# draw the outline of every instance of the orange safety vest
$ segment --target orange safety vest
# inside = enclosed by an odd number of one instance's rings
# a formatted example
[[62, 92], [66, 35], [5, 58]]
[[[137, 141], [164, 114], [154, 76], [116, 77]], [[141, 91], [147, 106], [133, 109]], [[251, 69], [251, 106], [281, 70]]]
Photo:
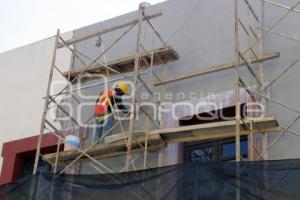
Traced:
[[110, 90], [107, 92], [101, 92], [100, 95], [99, 99], [94, 109], [94, 113], [100, 116], [102, 116], [106, 114], [109, 107], [112, 109], [112, 104], [110, 99], [114, 96], [116, 92], [114, 90]]

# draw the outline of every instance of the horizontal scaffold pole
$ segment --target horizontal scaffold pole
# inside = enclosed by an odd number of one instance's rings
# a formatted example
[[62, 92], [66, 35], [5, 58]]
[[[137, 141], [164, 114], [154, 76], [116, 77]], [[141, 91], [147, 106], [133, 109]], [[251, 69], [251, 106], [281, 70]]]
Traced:
[[[153, 82], [155, 86], [169, 83], [173, 82], [187, 79], [195, 77], [213, 73], [222, 71], [234, 68], [234, 63], [229, 63], [227, 64], [223, 64], [216, 66], [206, 67], [202, 68], [199, 70], [190, 72], [185, 74], [174, 76], [171, 78], [165, 79], [163, 79], [160, 81]], [[260, 59], [253, 58], [250, 59], [250, 63], [254, 64], [259, 62], [272, 59], [277, 58], [281, 55], [280, 54], [279, 52], [274, 52], [270, 53], [265, 53], [257, 57]], [[246, 63], [244, 62], [240, 62], [240, 67], [245, 66]]]
[[[68, 45], [74, 44], [93, 37], [106, 33], [110, 32], [133, 25], [133, 24], [137, 24], [138, 22], [137, 20], [133, 20], [128, 22], [120, 24], [119, 24], [115, 26], [111, 27], [98, 31], [93, 32], [86, 35], [82, 36], [78, 38], [67, 40], [65, 44]], [[163, 13], [160, 12], [150, 15], [147, 16], [147, 19], [150, 19], [158, 17], [162, 15], [162, 14]], [[65, 46], [61, 44], [57, 47], [60, 48], [64, 47]], [[144, 18], [143, 20], [145, 20]]]

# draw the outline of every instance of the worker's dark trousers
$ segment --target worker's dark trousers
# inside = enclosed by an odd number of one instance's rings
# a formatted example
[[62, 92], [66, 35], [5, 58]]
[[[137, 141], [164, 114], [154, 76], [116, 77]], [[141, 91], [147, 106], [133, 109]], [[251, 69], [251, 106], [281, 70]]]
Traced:
[[111, 117], [108, 117], [104, 120], [99, 121], [98, 119], [95, 119], [96, 129], [95, 137], [94, 140], [98, 140], [104, 133], [105, 135], [106, 136], [111, 135], [112, 131], [111, 129], [113, 125], [113, 116], [109, 116]]

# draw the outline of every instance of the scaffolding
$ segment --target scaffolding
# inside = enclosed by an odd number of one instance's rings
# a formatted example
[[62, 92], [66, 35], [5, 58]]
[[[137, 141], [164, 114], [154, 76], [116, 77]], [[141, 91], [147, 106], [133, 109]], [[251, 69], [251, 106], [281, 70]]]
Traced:
[[[58, 163], [60, 159], [59, 148], [60, 150], [60, 143], [65, 141], [65, 137], [62, 135], [62, 131], [57, 128], [47, 118], [47, 113], [51, 104], [55, 105], [66, 115], [70, 118], [71, 123], [76, 126], [75, 132], [79, 130], [80, 126], [78, 122], [57, 102], [56, 98], [62, 95], [68, 94], [80, 104], [79, 99], [73, 95], [70, 86], [80, 79], [82, 82], [82, 75], [86, 81], [95, 77], [85, 77], [86, 74], [98, 74], [106, 75], [109, 79], [111, 75], [118, 75], [124, 79], [132, 77], [134, 88], [131, 105], [136, 105], [137, 101], [136, 97], [137, 89], [137, 84], [141, 84], [152, 97], [152, 100], [159, 105], [159, 102], [153, 99], [152, 82], [152, 77], [149, 79], [151, 83], [146, 83], [141, 79], [140, 74], [141, 69], [150, 68], [150, 76], [154, 76], [156, 80], [160, 80], [158, 75], [151, 69], [156, 65], [163, 65], [163, 68], [169, 62], [179, 59], [179, 57], [175, 50], [165, 42], [150, 20], [151, 19], [161, 15], [161, 13], [148, 16], [145, 15], [145, 4], [141, 4], [138, 13], [138, 19], [133, 21], [90, 34], [78, 39], [65, 41], [60, 34], [59, 30], [57, 31], [48, 84], [38, 143], [34, 168], [34, 175], [37, 171], [37, 169], [43, 133], [50, 127], [52, 133], [59, 138], [57, 150], [54, 161], [51, 162], [47, 156], [41, 156], [54, 167], [54, 172], [56, 173]], [[150, 122], [159, 128], [160, 124], [157, 119], [153, 119], [143, 106], [139, 108], [146, 116], [146, 126], [145, 133], [143, 138], [137, 138], [132, 136], [134, 132], [133, 126], [136, 114], [136, 106], [131, 106], [130, 115], [129, 130], [125, 130], [122, 126], [121, 119], [108, 131], [103, 134], [101, 138], [95, 141], [84, 150], [74, 147], [75, 150], [81, 153], [59, 173], [63, 173], [66, 169], [70, 167], [84, 156], [88, 158], [107, 171], [112, 172], [111, 170], [103, 165], [92, 156], [90, 156], [88, 152], [95, 148], [100, 149], [100, 153], [96, 155], [101, 158], [100, 154], [106, 153], [105, 157], [122, 155], [125, 151], [127, 156], [125, 169], [128, 171], [131, 165], [135, 168], [132, 156], [132, 152], [139, 152], [142, 148], [144, 152], [144, 168], [150, 167], [147, 163], [147, 155], [148, 151], [158, 150], [166, 146], [161, 142], [161, 138], [157, 135], [149, 136], [149, 124]], [[96, 59], [92, 59], [82, 53], [71, 47], [71, 45], [101, 34], [116, 30], [122, 28], [127, 28], [127, 30], [102, 52]], [[138, 28], [137, 35], [136, 50], [135, 54], [108, 62], [100, 63], [97, 60], [106, 55], [104, 54], [115, 45], [130, 31], [137, 26]], [[72, 69], [67, 72], [62, 72], [56, 64], [57, 49], [66, 48], [72, 52], [74, 57], [76, 57], [84, 67], [80, 69]], [[146, 50], [141, 41], [142, 22], [144, 22], [148, 24], [164, 47], [158, 49]], [[112, 145], [102, 145], [96, 144], [116, 126], [120, 126], [123, 133], [123, 140], [120, 144], [116, 143]], [[69, 83], [59, 92], [55, 94], [50, 94], [53, 73], [56, 69], [65, 79]], [[88, 65], [79, 57], [81, 56], [91, 61]], [[84, 124], [88, 123], [93, 118], [92, 114]], [[124, 73], [134, 71], [130, 76]], [[96, 167], [99, 172], [103, 172], [100, 168]], [[160, 142], [152, 143], [154, 139]], [[89, 86], [78, 89], [87, 88]], [[126, 115], [121, 118], [125, 118]]]
[[[141, 153], [144, 157], [144, 169], [151, 167], [147, 161], [148, 152], [156, 152], [166, 147], [166, 144], [173, 143], [196, 141], [235, 137], [236, 145], [236, 161], [242, 161], [246, 158], [241, 157], [240, 150], [240, 138], [243, 134], [249, 137], [249, 160], [260, 160], [281, 137], [300, 117], [300, 111], [292, 107], [267, 96], [264, 92], [298, 62], [298, 58], [293, 62], [280, 74], [266, 86], [264, 79], [264, 61], [279, 58], [279, 52], [272, 52], [264, 53], [262, 41], [267, 34], [273, 33], [288, 39], [293, 38], [284, 34], [272, 31], [290, 12], [299, 12], [296, 8], [300, 3], [300, 1], [291, 7], [265, 0], [261, 0], [261, 15], [257, 14], [252, 4], [247, 0], [234, 0], [235, 61], [231, 63], [207, 67], [173, 77], [167, 77], [166, 66], [169, 62], [177, 61], [179, 57], [175, 50], [163, 38], [150, 20], [162, 14], [145, 15], [145, 4], [140, 4], [137, 20], [92, 33], [76, 39], [64, 40], [60, 34], [59, 30], [57, 31], [49, 77], [47, 90], [42, 118], [33, 173], [35, 174], [37, 170], [42, 140], [45, 128], [50, 127], [51, 133], [59, 138], [57, 152], [52, 154], [42, 155], [42, 158], [54, 166], [54, 173], [57, 173], [57, 165], [62, 163], [66, 166], [60, 174], [77, 162], [88, 160], [94, 163], [93, 167], [101, 172], [114, 172], [98, 160], [100, 159], [126, 155], [125, 171], [135, 169], [133, 153]], [[120, 79], [133, 78], [134, 91], [131, 101], [131, 108], [129, 126], [128, 130], [124, 130], [120, 119], [111, 129], [111, 130], [120, 125], [122, 132], [117, 140], [111, 143], [100, 144], [96, 143], [111, 131], [104, 133], [101, 138], [86, 148], [82, 149], [76, 147], [72, 150], [59, 152], [61, 143], [65, 141], [62, 131], [53, 125], [47, 118], [47, 113], [51, 104], [57, 105], [58, 109], [69, 116], [70, 120], [76, 127], [75, 132], [80, 129], [79, 123], [57, 102], [56, 98], [61, 95], [68, 94], [78, 102], [81, 101], [73, 95], [70, 86], [86, 73], [93, 74], [103, 74], [108, 76], [119, 75]], [[146, 116], [144, 133], [140, 134], [134, 133], [134, 121], [137, 114], [136, 105], [138, 101], [136, 97], [138, 93], [136, 85], [141, 84], [152, 97], [153, 101], [157, 104], [161, 103], [153, 98], [152, 86], [161, 86], [161, 92], [165, 93], [165, 85], [173, 82], [223, 71], [234, 68], [235, 78], [235, 120], [230, 121], [188, 126], [176, 128], [163, 128], [161, 121], [152, 118], [145, 108], [140, 109]], [[257, 102], [257, 97], [270, 101], [299, 114], [287, 127], [280, 126], [274, 116], [266, 116], [257, 120], [251, 111], [245, 120], [240, 117], [240, 89], [245, 90], [249, 96], [249, 102]], [[72, 45], [103, 33], [107, 33], [122, 28], [129, 28], [110, 45], [95, 59], [91, 59], [71, 46]], [[133, 55], [111, 61], [100, 63], [96, 61], [101, 57], [137, 25], [137, 34], [136, 51]], [[56, 64], [56, 55], [59, 48], [68, 48], [73, 54], [85, 67], [80, 69], [73, 69], [67, 72], [62, 72]], [[263, 25], [263, 9], [265, 3], [287, 9], [286, 13], [266, 30]], [[142, 23], [147, 23], [163, 46], [163, 48], [147, 50], [141, 42]], [[254, 147], [254, 134], [281, 131], [280, 134], [267, 146], [261, 152]], [[56, 94], [50, 94], [53, 74], [55, 69], [70, 83]], [[239, 71], [241, 67], [246, 67], [250, 74], [250, 86], [255, 84], [259, 86], [259, 92], [252, 91], [241, 76]], [[141, 69], [149, 69], [149, 84], [142, 80], [140, 76]], [[164, 72], [161, 77], [153, 71], [153, 66], [161, 65]], [[243, 49], [240, 44], [242, 33], [247, 36], [247, 47]], [[239, 12], [248, 12], [247, 22], [240, 18]], [[88, 65], [80, 59], [80, 55], [91, 61]], [[259, 64], [258, 73], [253, 68], [254, 64]], [[253, 26], [253, 20], [260, 31], [256, 32]], [[157, 128], [154, 130], [150, 130], [150, 122]], [[85, 123], [89, 122], [94, 116], [90, 116]], [[129, 75], [125, 73], [128, 72], [133, 72]]]

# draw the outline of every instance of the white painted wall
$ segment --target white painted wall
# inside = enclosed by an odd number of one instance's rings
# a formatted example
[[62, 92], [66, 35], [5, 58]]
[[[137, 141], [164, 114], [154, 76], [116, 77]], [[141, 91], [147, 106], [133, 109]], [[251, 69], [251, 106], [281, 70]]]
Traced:
[[[2, 151], [2, 146], [4, 142], [20, 139], [38, 134], [40, 126], [44, 103], [43, 96], [45, 96], [53, 51], [55, 38], [53, 37], [39, 41], [29, 45], [25, 46], [0, 54], [0, 89], [1, 93], [0, 104], [0, 148]], [[71, 56], [71, 52], [65, 48], [59, 51], [56, 64], [66, 69], [70, 66]], [[55, 81], [64, 79], [57, 73], [55, 73], [53, 79]], [[72, 37], [72, 33], [63, 34], [64, 39], [68, 39]], [[0, 162], [0, 167], [2, 167], [2, 156]]]

